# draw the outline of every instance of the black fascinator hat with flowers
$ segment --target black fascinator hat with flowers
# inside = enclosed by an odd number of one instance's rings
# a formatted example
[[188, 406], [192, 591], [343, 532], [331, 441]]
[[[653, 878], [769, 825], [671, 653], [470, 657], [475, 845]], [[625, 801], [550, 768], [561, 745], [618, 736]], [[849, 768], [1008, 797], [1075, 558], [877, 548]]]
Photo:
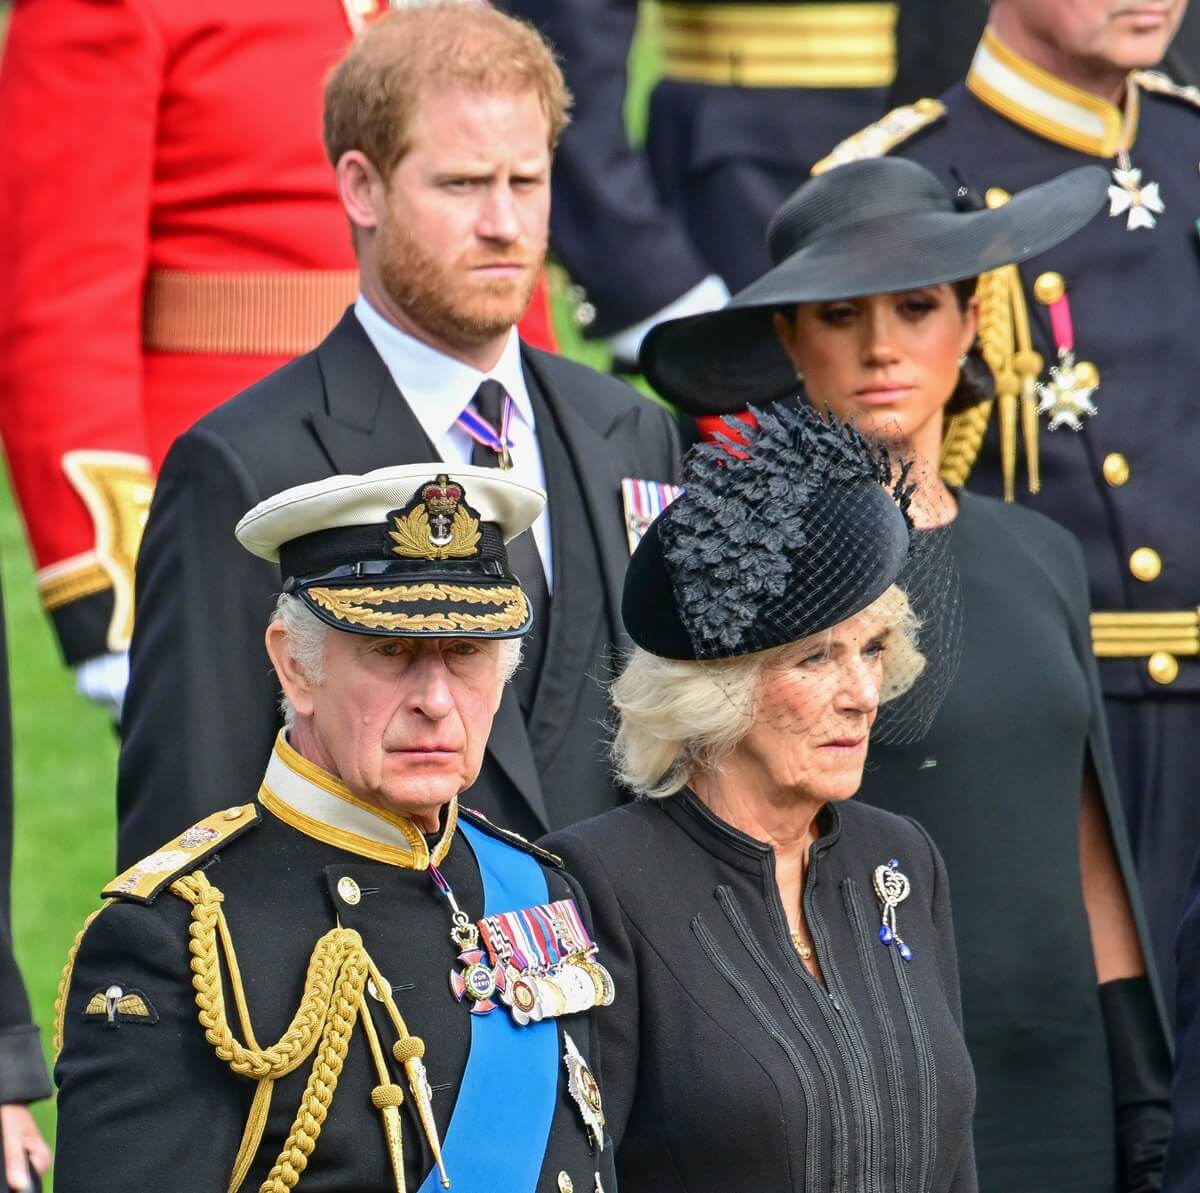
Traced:
[[896, 467], [884, 449], [870, 443], [852, 427], [802, 406], [779, 405], [756, 412], [757, 427], [736, 423], [736, 440], [696, 445], [686, 459], [683, 494], [649, 526], [631, 560], [624, 588], [622, 615], [634, 643], [660, 657], [691, 660], [731, 658], [799, 640], [828, 629], [868, 606], [898, 579], [909, 550], [907, 467]]
[[622, 616], [631, 639], [639, 648], [662, 658], [703, 663], [736, 658], [811, 638], [862, 612], [895, 586], [903, 596], [908, 651], [898, 651], [871, 736], [876, 742], [915, 742], [926, 733], [955, 675], [961, 653], [962, 627], [959, 579], [951, 547], [952, 522], [929, 529], [913, 528], [908, 511], [914, 490], [909, 463], [897, 463], [885, 447], [864, 437], [852, 426], [803, 404], [782, 403], [754, 410], [756, 426], [728, 419], [729, 437], [693, 447], [685, 461], [683, 494], [651, 523], [631, 559], [624, 586]]

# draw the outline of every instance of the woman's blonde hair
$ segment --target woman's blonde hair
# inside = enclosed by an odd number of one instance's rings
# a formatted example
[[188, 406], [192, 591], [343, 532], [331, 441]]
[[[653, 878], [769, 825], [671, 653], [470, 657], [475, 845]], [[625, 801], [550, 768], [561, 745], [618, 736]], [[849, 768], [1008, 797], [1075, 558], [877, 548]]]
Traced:
[[[635, 646], [622, 673], [611, 687], [611, 699], [617, 715], [617, 730], [611, 750], [618, 779], [638, 796], [663, 799], [678, 792], [696, 771], [715, 768], [749, 731], [757, 711], [757, 695], [763, 670], [797, 647], [792, 643], [732, 659], [706, 662], [664, 659]], [[893, 584], [868, 609], [890, 632], [884, 654], [881, 704], [907, 693], [926, 665], [918, 646], [919, 621], [903, 591]]]

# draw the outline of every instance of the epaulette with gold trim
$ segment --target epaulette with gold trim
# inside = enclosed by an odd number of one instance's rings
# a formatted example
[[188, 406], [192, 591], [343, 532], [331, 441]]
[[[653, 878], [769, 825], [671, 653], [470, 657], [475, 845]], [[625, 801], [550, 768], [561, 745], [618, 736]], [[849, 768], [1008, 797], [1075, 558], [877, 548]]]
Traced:
[[541, 861], [557, 869], [561, 869], [563, 865], [562, 859], [557, 855], [529, 841], [518, 833], [501, 827], [492, 822], [480, 811], [464, 807], [459, 804], [459, 815], [466, 818], [471, 824], [499, 840], [532, 855]]
[[895, 108], [879, 120], [867, 126], [839, 143], [831, 152], [812, 167], [811, 175], [819, 175], [835, 167], [851, 162], [884, 156], [920, 131], [944, 118], [947, 110], [944, 104], [935, 99], [923, 98], [914, 103]]
[[1163, 72], [1151, 70], [1134, 71], [1133, 78], [1138, 87], [1149, 92], [1163, 95], [1200, 107], [1200, 86], [1178, 84]]
[[260, 813], [257, 804], [251, 803], [214, 813], [196, 824], [116, 877], [102, 892], [102, 897], [151, 904], [162, 890], [182, 874], [194, 870], [212, 854], [259, 823]]

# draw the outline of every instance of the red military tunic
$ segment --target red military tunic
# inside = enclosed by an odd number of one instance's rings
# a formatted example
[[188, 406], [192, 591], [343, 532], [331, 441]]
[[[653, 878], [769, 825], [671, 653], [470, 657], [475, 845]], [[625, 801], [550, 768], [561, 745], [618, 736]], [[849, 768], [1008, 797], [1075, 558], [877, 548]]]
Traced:
[[[156, 471], [173, 439], [203, 414], [321, 339], [357, 292], [350, 236], [320, 136], [323, 80], [376, 0], [15, 0], [0, 78], [0, 122], [6, 145], [0, 164], [0, 430], [34, 555], [43, 603], [53, 615], [65, 656], [73, 663], [127, 647], [132, 626], [134, 561]], [[545, 294], [541, 289], [520, 330], [536, 346], [553, 347]]]

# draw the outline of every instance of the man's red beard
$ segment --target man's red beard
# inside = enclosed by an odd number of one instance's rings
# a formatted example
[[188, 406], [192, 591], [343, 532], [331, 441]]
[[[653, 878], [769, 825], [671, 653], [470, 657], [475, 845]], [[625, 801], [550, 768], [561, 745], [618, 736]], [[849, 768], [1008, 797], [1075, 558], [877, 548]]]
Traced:
[[[449, 264], [425, 250], [398, 222], [391, 218], [376, 231], [380, 277], [389, 298], [416, 324], [444, 343], [473, 347], [488, 343], [517, 323], [527, 309], [544, 256], [544, 249], [534, 258], [511, 248], [496, 248], [491, 254], [482, 249], [473, 256]], [[471, 275], [472, 268], [491, 264], [523, 264], [529, 268], [517, 278], [485, 280]]]

